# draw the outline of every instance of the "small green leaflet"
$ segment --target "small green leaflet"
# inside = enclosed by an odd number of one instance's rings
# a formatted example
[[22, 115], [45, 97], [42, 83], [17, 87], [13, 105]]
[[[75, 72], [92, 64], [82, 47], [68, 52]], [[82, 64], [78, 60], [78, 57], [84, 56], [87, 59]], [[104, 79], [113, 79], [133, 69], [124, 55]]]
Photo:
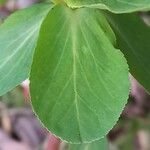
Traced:
[[115, 32], [116, 33], [118, 46], [122, 51], [126, 57], [128, 62], [131, 74], [150, 92], [150, 27], [146, 26], [142, 20], [141, 20], [137, 14], [128, 14], [116, 15], [108, 13], [106, 16], [111, 25]]
[[[112, 41], [113, 34], [105, 18], [99, 10], [85, 8], [77, 9], [71, 9], [62, 5], [57, 5], [48, 14], [41, 27], [40, 34], [33, 60], [32, 70], [31, 68], [30, 89], [33, 108], [41, 121], [52, 133], [71, 143], [82, 143], [89, 142], [103, 138], [117, 121], [123, 108], [127, 101], [129, 90], [128, 67], [125, 59], [123, 55], [119, 50], [114, 48]], [[111, 33], [104, 34], [107, 30]], [[112, 37], [108, 39], [108, 35]]]
[[68, 5], [73, 8], [88, 7], [93, 8], [106, 9], [112, 12], [117, 13], [127, 13], [136, 11], [149, 10], [150, 10], [150, 0], [65, 0]]
[[69, 148], [66, 150], [108, 150], [108, 143], [106, 137], [97, 141], [91, 142], [93, 143], [81, 144], [76, 145], [78, 144], [69, 144]]
[[51, 3], [44, 3], [42, 4], [38, 4], [29, 8], [19, 11], [18, 11], [6, 19], [6, 20], [0, 27], [0, 95], [2, 95], [13, 88], [14, 87], [19, 84], [29, 76], [30, 69], [32, 61], [32, 58], [34, 51], [39, 32], [40, 26], [44, 18], [50, 9], [52, 5], [49, 4]]

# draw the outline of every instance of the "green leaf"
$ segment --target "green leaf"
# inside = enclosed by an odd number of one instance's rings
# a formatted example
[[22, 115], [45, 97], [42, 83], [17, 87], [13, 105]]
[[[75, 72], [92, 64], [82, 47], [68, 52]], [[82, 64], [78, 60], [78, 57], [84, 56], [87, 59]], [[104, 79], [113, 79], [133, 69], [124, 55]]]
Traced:
[[109, 26], [104, 17], [99, 10], [90, 9], [86, 8], [76, 9], [73, 10], [63, 5], [58, 5], [51, 10], [43, 23], [41, 27], [40, 35], [33, 61], [33, 65], [31, 70], [30, 87], [32, 101], [33, 107], [40, 119], [49, 130], [66, 141], [73, 143], [80, 143], [89, 142], [101, 138], [106, 135], [116, 122], [125, 104], [126, 104], [129, 92], [128, 67], [126, 61], [121, 52], [113, 47], [112, 42], [108, 37], [108, 35], [114, 36]]
[[146, 10], [150, 10], [150, 0], [65, 0], [68, 5], [73, 8], [86, 7], [95, 8], [106, 9], [112, 12], [117, 13], [127, 13], [137, 11]]
[[100, 140], [96, 141], [95, 141], [91, 143], [83, 144], [77, 144], [79, 145], [75, 144], [70, 144], [68, 150], [108, 150], [108, 143], [106, 137]]
[[51, 6], [50, 4], [45, 3], [43, 4], [38, 4], [34, 6], [17, 12], [10, 16], [0, 27], [0, 95], [2, 95], [20, 83], [27, 78], [28, 78], [30, 70], [32, 59], [32, 55], [33, 55], [38, 36], [41, 23], [48, 12], [50, 10]]
[[150, 92], [150, 78], [149, 80], [150, 74], [150, 62], [149, 64], [150, 58], [150, 27], [146, 26], [142, 20], [135, 14], [127, 14], [121, 15], [107, 14], [106, 16], [108, 20], [113, 28], [116, 34], [117, 38], [118, 47], [121, 49], [125, 56], [128, 62], [131, 74]]

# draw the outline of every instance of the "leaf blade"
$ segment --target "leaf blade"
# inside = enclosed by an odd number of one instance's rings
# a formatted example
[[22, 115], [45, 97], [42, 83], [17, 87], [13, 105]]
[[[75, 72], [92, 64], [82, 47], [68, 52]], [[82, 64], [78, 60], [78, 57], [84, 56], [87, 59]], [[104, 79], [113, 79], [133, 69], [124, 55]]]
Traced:
[[19, 84], [29, 76], [30, 69], [33, 55], [36, 43], [38, 36], [39, 29], [43, 19], [50, 9], [50, 8], [49, 4], [43, 3], [45, 4], [38, 4], [29, 8], [22, 10], [19, 11], [10, 16], [0, 27], [0, 54], [1, 52], [0, 59], [0, 95], [2, 95], [13, 88], [14, 87]]
[[[33, 108], [46, 127], [53, 133], [65, 140], [71, 143], [83, 143], [102, 138], [112, 127], [116, 122], [126, 102], [129, 92], [128, 69], [126, 62], [121, 52], [113, 47], [111, 37], [109, 40], [108, 35], [113, 35], [113, 33], [105, 34], [104, 25], [107, 29], [110, 28], [103, 15], [98, 11], [92, 9], [82, 8], [84, 9], [73, 10], [62, 5], [58, 5], [51, 10], [41, 27], [40, 36], [37, 47], [35, 52], [34, 59], [31, 71], [30, 86], [31, 95]], [[114, 84], [117, 80], [121, 81], [123, 86], [120, 89], [120, 84]], [[112, 84], [108, 84], [109, 80]], [[89, 19], [83, 19], [84, 17]], [[114, 89], [111, 92], [110, 89]]]
[[[128, 62], [130, 70], [130, 72], [145, 88], [149, 93], [150, 91], [150, 82], [149, 78], [150, 74], [150, 67], [149, 63], [150, 53], [149, 54], [150, 46], [149, 42], [150, 32], [150, 27], [146, 26], [144, 23], [137, 14], [129, 14], [119, 15], [107, 14], [106, 16], [112, 27], [113, 28], [117, 38], [117, 44], [124, 54]], [[126, 26], [123, 25], [126, 24]]]
[[74, 8], [85, 7], [94, 8], [105, 9], [110, 11], [114, 13], [129, 13], [137, 11], [141, 11], [150, 10], [150, 1], [148, 0], [143, 1], [139, 0], [129, 1], [131, 0], [104, 0], [106, 1], [102, 0], [82, 0], [84, 1], [78, 0], [66, 0], [66, 2], [69, 6]]

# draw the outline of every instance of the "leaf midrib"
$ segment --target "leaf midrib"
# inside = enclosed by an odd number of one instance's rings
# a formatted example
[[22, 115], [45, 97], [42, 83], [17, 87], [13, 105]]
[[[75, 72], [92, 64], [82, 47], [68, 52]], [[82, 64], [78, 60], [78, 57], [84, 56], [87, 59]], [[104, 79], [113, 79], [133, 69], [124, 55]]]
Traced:
[[80, 123], [80, 119], [79, 115], [80, 116], [78, 103], [78, 99], [77, 84], [77, 78], [76, 80], [77, 76], [76, 61], [77, 53], [76, 55], [77, 51], [76, 46], [77, 45], [77, 41], [76, 36], [77, 38], [76, 33], [77, 35], [77, 29], [75, 28], [78, 28], [74, 25], [73, 24], [71, 29], [72, 37], [72, 47], [73, 63], [73, 81], [74, 95], [75, 93], [74, 97], [75, 109], [76, 109], [77, 117], [78, 126], [80, 139], [81, 143], [83, 140], [82, 141], [81, 130]]

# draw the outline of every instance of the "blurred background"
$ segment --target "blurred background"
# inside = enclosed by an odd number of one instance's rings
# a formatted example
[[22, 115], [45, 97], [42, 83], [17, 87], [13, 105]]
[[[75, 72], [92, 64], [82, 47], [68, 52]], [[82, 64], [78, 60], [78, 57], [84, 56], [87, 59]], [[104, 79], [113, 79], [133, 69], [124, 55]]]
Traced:
[[[6, 94], [0, 98], [0, 150], [67, 150], [68, 145], [52, 135], [40, 124], [40, 122], [33, 113], [30, 105], [30, 101], [28, 87], [30, 81], [26, 80], [22, 84]], [[131, 91], [128, 102], [118, 122], [114, 127], [109, 133], [107, 137], [109, 145], [109, 150], [150, 150], [150, 96], [138, 82], [131, 76], [130, 77], [131, 82], [132, 88], [131, 86]], [[0, 5], [0, 24], [3, 23], [4, 19], [12, 13], [18, 9], [21, 9], [29, 6], [35, 3], [39, 2], [39, 0], [5, 0], [5, 2]], [[138, 13], [146, 24], [150, 25], [150, 13]]]

